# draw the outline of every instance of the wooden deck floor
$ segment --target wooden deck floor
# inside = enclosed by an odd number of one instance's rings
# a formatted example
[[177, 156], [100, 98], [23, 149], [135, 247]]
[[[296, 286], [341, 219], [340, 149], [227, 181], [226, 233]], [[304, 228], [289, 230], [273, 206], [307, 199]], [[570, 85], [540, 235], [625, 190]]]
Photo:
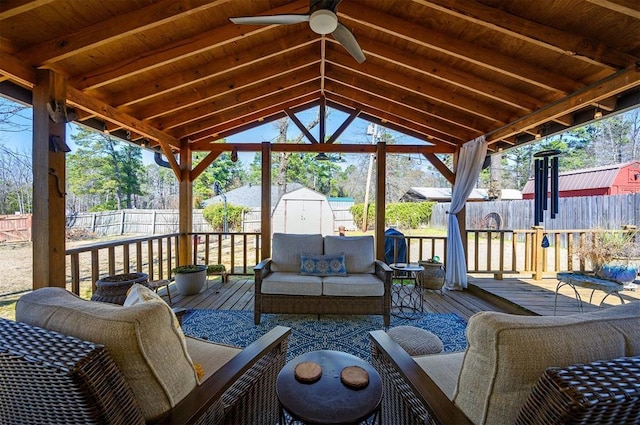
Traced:
[[[553, 292], [549, 293], [547, 289], [514, 280], [507, 280], [499, 281], [487, 278], [469, 280], [473, 284], [468, 291], [444, 291], [442, 295], [438, 292], [428, 291], [424, 296], [424, 312], [448, 313], [453, 312], [466, 319], [480, 311], [499, 311], [518, 314], [553, 314]], [[210, 280], [206, 289], [194, 296], [184, 296], [178, 293], [175, 287], [171, 284], [172, 306], [191, 309], [253, 310], [253, 276], [231, 276], [228, 283], [223, 283], [217, 277]], [[569, 297], [564, 297], [567, 305], [562, 307], [562, 311], [569, 310]], [[551, 311], [546, 310], [541, 307], [549, 304], [549, 295], [551, 295]], [[160, 290], [160, 294], [166, 297], [164, 290]], [[575, 299], [573, 305], [575, 311]]]
[[[554, 302], [556, 287], [559, 281], [554, 278], [548, 278], [538, 281], [528, 278], [509, 277], [502, 280], [497, 280], [485, 277], [473, 277], [468, 281], [479, 290], [505, 300], [538, 315], [554, 315]], [[579, 313], [578, 305], [573, 290], [567, 286], [563, 286], [558, 293], [556, 316]], [[599, 291], [594, 291], [591, 304], [589, 300], [592, 290], [583, 288], [577, 288], [583, 303], [583, 311], [592, 311], [598, 308], [606, 293]], [[630, 291], [626, 290], [621, 293], [622, 298], [627, 302], [640, 300], [640, 290]], [[609, 295], [603, 303], [603, 307], [618, 305], [622, 302], [614, 295]]]
[[[517, 314], [544, 315], [553, 315], [555, 290], [558, 281], [554, 279], [546, 279], [535, 281], [531, 279], [514, 277], [498, 280], [482, 276], [473, 276], [469, 278], [470, 288], [464, 291], [444, 291], [442, 296], [437, 292], [427, 291], [424, 297], [424, 312], [455, 313], [466, 319], [480, 311], [498, 311]], [[253, 276], [231, 276], [228, 283], [223, 284], [217, 277], [210, 280], [207, 288], [197, 295], [191, 296], [183, 296], [171, 285], [172, 302], [173, 307], [197, 309], [253, 310]], [[573, 291], [567, 287], [563, 287], [558, 295], [557, 314], [562, 315], [577, 313], [578, 309]], [[596, 310], [605, 293], [598, 291], [594, 292], [592, 304], [588, 304], [590, 290], [579, 287], [579, 292], [584, 302], [584, 311]], [[640, 291], [623, 291], [622, 296], [626, 302], [640, 300]], [[620, 304], [620, 300], [614, 296], [609, 296], [603, 305], [610, 306]], [[160, 295], [166, 294], [162, 289]]]

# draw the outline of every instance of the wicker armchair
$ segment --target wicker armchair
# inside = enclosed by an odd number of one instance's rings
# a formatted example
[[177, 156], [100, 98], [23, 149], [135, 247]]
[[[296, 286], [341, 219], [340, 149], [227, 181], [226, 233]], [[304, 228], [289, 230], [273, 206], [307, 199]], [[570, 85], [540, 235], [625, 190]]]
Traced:
[[[519, 425], [588, 424], [640, 424], [640, 357], [624, 357], [607, 361], [600, 361], [561, 368], [548, 368], [538, 380], [525, 403], [521, 408], [515, 423]], [[375, 331], [370, 334], [372, 342], [372, 363], [382, 377], [384, 391], [381, 422], [387, 424], [407, 425], [416, 424], [448, 424], [463, 425], [472, 423], [405, 351], [382, 331]]]
[[[0, 424], [144, 424], [139, 405], [126, 381], [104, 346], [19, 322], [0, 319]], [[284, 366], [289, 328], [277, 327], [245, 349], [201, 384], [157, 422], [169, 424], [196, 423], [272, 423], [277, 420], [278, 406], [274, 388], [278, 372]]]

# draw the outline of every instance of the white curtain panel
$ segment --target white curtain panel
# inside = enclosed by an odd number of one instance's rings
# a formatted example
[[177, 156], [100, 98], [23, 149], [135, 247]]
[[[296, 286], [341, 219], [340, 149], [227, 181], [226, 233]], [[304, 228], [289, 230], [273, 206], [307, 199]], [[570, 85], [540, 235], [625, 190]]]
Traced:
[[461, 148], [455, 172], [456, 176], [452, 191], [452, 198], [448, 216], [447, 247], [447, 258], [445, 284], [447, 289], [454, 290], [461, 290], [467, 287], [467, 271], [466, 260], [456, 214], [462, 210], [469, 196], [476, 184], [487, 152], [487, 144], [484, 135], [464, 144]]

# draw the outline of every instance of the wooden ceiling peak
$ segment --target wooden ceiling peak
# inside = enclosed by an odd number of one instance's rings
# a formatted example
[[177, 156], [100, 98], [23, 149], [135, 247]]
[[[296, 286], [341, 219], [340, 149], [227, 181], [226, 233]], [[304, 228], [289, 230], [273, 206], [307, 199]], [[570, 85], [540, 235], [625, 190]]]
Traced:
[[38, 68], [48, 68], [67, 78], [67, 103], [78, 111], [78, 121], [96, 128], [128, 133], [134, 142], [146, 139], [158, 152], [177, 151], [186, 143], [195, 150], [205, 150], [212, 142], [316, 105], [321, 112], [336, 107], [347, 114], [338, 131], [329, 135], [324, 117], [320, 123], [317, 143], [309, 143], [307, 149], [322, 149], [324, 144], [334, 145], [340, 134], [357, 118], [369, 120], [418, 139], [414, 148], [449, 154], [478, 135], [486, 135], [495, 151], [534, 141], [532, 130], [541, 125], [560, 130], [591, 121], [596, 108], [612, 114], [640, 104], [640, 4], [633, 0], [541, 0], [533, 3], [507, 0], [343, 0], [338, 9], [339, 22], [351, 31], [368, 59], [358, 64], [332, 36], [314, 34], [307, 23], [291, 25], [233, 25], [229, 17], [282, 14], [306, 14], [309, 10], [309, 0], [155, 0], [123, 3], [119, 0], [10, 0], [0, 4], [0, 93], [29, 103]]

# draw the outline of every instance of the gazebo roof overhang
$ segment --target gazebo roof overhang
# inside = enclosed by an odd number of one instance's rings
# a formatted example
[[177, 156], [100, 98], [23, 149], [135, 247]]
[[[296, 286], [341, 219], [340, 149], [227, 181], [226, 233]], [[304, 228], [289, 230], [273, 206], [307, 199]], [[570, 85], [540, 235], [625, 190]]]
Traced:
[[[292, 25], [235, 25], [228, 18], [239, 16], [307, 13], [317, 0], [271, 0], [267, 1], [193, 0], [128, 1], [116, 0], [12, 0], [0, 4], [0, 93], [29, 103], [37, 69], [49, 69], [66, 78], [66, 104], [76, 112], [76, 121], [169, 155], [188, 145], [192, 151], [225, 151], [233, 148], [220, 139], [313, 106], [338, 108], [350, 117], [334, 134], [327, 134], [321, 120], [319, 140], [307, 140], [302, 148], [278, 147], [316, 152], [325, 151], [364, 152], [374, 147], [334, 145], [343, 129], [357, 116], [417, 138], [420, 142], [410, 146], [388, 146], [388, 152], [453, 153], [465, 142], [485, 134], [491, 152], [530, 142], [539, 134], [547, 135], [589, 121], [597, 109], [608, 114], [640, 105], [640, 9], [635, 1], [544, 0], [533, 2], [514, 2], [510, 0], [343, 0], [337, 7], [338, 20], [351, 30], [367, 58], [359, 65], [333, 37], [315, 34], [305, 22]], [[235, 145], [239, 150], [260, 150], [259, 144]]]

